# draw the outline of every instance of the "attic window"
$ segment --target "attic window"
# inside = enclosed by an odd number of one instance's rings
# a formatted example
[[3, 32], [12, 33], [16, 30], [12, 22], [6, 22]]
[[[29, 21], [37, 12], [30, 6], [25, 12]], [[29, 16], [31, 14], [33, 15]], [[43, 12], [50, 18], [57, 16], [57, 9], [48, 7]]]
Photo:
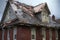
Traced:
[[17, 13], [17, 11], [14, 12]]
[[8, 12], [11, 13], [11, 11]]

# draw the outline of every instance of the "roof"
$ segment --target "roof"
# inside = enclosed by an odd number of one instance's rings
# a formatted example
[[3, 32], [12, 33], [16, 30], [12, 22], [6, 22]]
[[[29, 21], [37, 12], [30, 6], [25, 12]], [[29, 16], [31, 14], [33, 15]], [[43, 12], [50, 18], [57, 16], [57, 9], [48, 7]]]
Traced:
[[[18, 20], [18, 23], [35, 24], [35, 25], [49, 26], [49, 27], [52, 27], [52, 26], [54, 27], [59, 25], [54, 24], [53, 25], [49, 23], [47, 24], [47, 23], [43, 23], [40, 20], [39, 21], [37, 17], [35, 17], [34, 13], [36, 13], [42, 11], [41, 8], [45, 8], [48, 11], [49, 14], [50, 12], [47, 5], [47, 3], [43, 3], [35, 7], [27, 5], [23, 3], [20, 3], [21, 2], [15, 1], [16, 2], [10, 3], [10, 2], [7, 2], [7, 4], [2, 18], [2, 22], [3, 21], [6, 15], [5, 11], [7, 11], [7, 9], [9, 7], [10, 4], [13, 9], [15, 12], [17, 9], [22, 9], [23, 10], [23, 12], [27, 12], [25, 13], [26, 15], [28, 14], [28, 16], [26, 16], [27, 17], [29, 16], [29, 18], [27, 19], [26, 18], [22, 18], [20, 21]], [[16, 19], [10, 20], [9, 22], [6, 23], [3, 23], [4, 25], [9, 25], [10, 23], [13, 23], [14, 24], [15, 23]], [[16, 9], [13, 8], [14, 5]], [[38, 8], [38, 10], [36, 10]], [[27, 13], [27, 14], [26, 13]], [[18, 16], [18, 15], [17, 16]], [[17, 18], [18, 19], [18, 18]], [[59, 26], [60, 26], [60, 25]]]
[[59, 23], [60, 25], [60, 19], [56, 19], [56, 23]]
[[46, 23], [40, 22], [40, 24], [32, 24], [21, 22], [17, 19], [13, 19], [15, 20], [12, 20], [8, 22], [3, 24], [4, 26], [4, 27], [16, 25], [16, 24], [19, 25], [30, 26], [37, 26], [42, 27], [40, 26], [44, 27], [53, 28], [57, 28], [57, 30], [60, 26], [60, 24], [54, 23]]
[[43, 11], [43, 9], [46, 9], [49, 15], [50, 13], [50, 11], [48, 7], [47, 3], [42, 3], [34, 7], [35, 14], [37, 12]]

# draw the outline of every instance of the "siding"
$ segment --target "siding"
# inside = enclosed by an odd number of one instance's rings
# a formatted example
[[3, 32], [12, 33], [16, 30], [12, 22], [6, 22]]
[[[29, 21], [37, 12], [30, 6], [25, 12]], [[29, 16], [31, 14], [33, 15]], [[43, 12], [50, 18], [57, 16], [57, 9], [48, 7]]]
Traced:
[[4, 40], [7, 40], [7, 30], [5, 30], [4, 33]]
[[56, 40], [56, 31], [54, 30], [52, 30], [52, 40]]
[[13, 29], [10, 29], [9, 32], [10, 36], [10, 40], [13, 40]]
[[58, 31], [58, 40], [60, 40], [60, 28]]
[[50, 29], [46, 29], [46, 40], [49, 40], [50, 39], [49, 30]]
[[20, 27], [17, 29], [17, 40], [31, 40], [31, 30], [28, 28], [26, 28], [22, 27], [24, 28]]
[[42, 29], [41, 28], [37, 28], [36, 31], [36, 40], [42, 40]]
[[2, 40], [2, 30], [0, 30], [0, 40]]

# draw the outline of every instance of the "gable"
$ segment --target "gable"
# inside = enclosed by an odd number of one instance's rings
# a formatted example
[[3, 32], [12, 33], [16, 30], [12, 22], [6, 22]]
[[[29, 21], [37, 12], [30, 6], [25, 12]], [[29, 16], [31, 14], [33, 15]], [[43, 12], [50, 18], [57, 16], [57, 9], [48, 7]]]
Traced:
[[16, 17], [15, 13], [11, 7], [11, 6], [7, 9], [9, 10], [5, 13], [7, 13], [5, 17], [4, 22], [8, 22], [7, 21], [15, 19]]
[[15, 12], [13, 10], [9, 2], [7, 4], [4, 12], [3, 15], [1, 22], [4, 23], [2, 22], [6, 22], [15, 18], [16, 18]]
[[33, 9], [35, 12], [35, 13], [44, 11], [48, 13], [49, 15], [50, 13], [50, 11], [48, 7], [47, 3], [43, 3], [41, 4], [40, 4], [34, 7]]
[[44, 8], [45, 4], [41, 4], [39, 5], [34, 7], [35, 14], [36, 13], [42, 11], [42, 8]]

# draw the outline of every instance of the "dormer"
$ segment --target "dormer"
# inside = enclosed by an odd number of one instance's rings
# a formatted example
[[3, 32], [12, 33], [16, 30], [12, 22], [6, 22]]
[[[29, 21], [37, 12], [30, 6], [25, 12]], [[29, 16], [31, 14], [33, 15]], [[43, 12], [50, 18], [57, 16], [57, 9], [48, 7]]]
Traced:
[[35, 14], [39, 14], [37, 15], [38, 17], [42, 22], [49, 23], [49, 18], [50, 12], [48, 8], [47, 3], [43, 3], [34, 7]]

